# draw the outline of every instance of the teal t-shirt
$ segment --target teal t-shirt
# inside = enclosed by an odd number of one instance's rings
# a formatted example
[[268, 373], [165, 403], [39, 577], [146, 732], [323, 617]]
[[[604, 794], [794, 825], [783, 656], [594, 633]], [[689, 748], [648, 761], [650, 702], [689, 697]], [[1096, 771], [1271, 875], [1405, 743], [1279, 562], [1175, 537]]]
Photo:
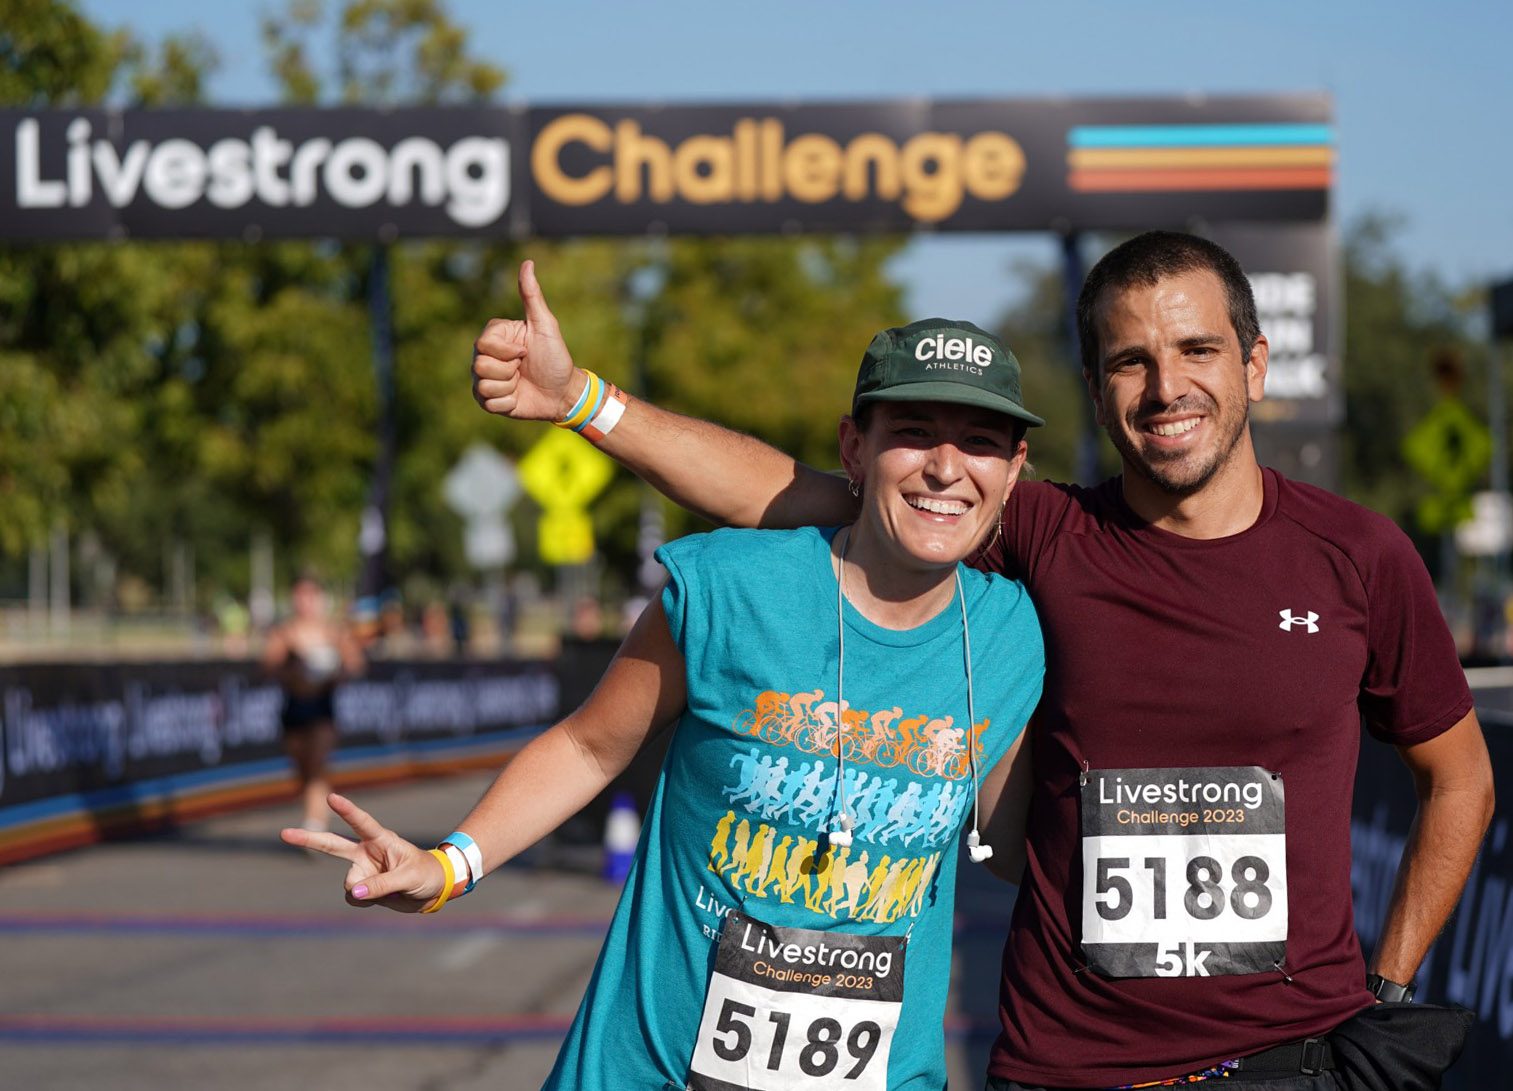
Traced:
[[[685, 1087], [723, 918], [733, 907], [772, 925], [907, 937], [902, 1018], [888, 1058], [888, 1088], [939, 1089], [946, 1083], [942, 1027], [948, 991], [958, 837], [971, 816], [972, 780], [966, 751], [967, 689], [959, 600], [916, 629], [898, 631], [877, 626], [845, 603], [844, 784], [854, 844], [816, 856], [837, 813], [835, 741], [838, 633], [830, 528], [791, 531], [721, 530], [668, 543], [657, 554], [670, 575], [662, 602], [686, 664], [688, 704], [674, 731], [633, 864], [590, 984], [546, 1086], [582, 1090]], [[979, 775], [985, 775], [1018, 736], [1040, 696], [1044, 662], [1041, 634], [1032, 604], [1020, 583], [960, 567], [970, 626]]]

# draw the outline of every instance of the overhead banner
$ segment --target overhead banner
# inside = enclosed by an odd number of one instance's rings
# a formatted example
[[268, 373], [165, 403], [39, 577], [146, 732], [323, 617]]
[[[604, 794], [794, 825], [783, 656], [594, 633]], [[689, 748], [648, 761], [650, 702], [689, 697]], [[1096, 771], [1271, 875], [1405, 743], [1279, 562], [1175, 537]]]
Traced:
[[0, 239], [234, 237], [558, 237], [571, 235], [1126, 229], [1205, 222], [1318, 222], [1327, 214], [1335, 151], [1329, 103], [1323, 95], [1261, 97], [702, 105], [592, 104], [531, 108], [0, 111]]
[[810, 231], [1021, 230], [1132, 228], [1197, 220], [1320, 220], [1326, 215], [1333, 160], [1333, 138], [1326, 98], [1279, 96], [1204, 100], [1152, 99], [913, 101], [865, 104], [567, 107], [530, 110], [529, 221], [535, 234], [766, 233]]
[[519, 117], [505, 109], [340, 109], [68, 111], [0, 111], [0, 236], [17, 239], [318, 237], [374, 238], [507, 234], [513, 187], [512, 147], [519, 139]]

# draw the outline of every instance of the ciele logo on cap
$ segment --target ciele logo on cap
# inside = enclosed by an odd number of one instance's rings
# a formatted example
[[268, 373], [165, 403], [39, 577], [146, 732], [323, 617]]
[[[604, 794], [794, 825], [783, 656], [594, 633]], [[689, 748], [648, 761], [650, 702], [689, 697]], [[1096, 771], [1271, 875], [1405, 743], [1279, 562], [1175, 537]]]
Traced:
[[937, 361], [941, 363], [928, 363], [926, 371], [945, 366], [943, 362], [958, 362], [979, 367], [988, 367], [993, 361], [992, 347], [977, 342], [971, 337], [948, 337], [943, 333], [938, 333], [933, 337], [922, 338], [915, 347], [915, 359], [922, 362]]

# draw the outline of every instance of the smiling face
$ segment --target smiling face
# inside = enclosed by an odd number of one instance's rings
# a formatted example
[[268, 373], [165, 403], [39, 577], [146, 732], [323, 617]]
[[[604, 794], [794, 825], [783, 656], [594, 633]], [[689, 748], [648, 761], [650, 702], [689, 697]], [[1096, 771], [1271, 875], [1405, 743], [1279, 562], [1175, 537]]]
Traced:
[[1245, 470], [1249, 451], [1248, 405], [1262, 398], [1267, 356], [1265, 337], [1258, 338], [1247, 363], [1232, 323], [1221, 281], [1212, 271], [1199, 269], [1162, 278], [1152, 285], [1137, 285], [1108, 293], [1097, 312], [1097, 373], [1085, 375], [1099, 420], [1122, 457], [1127, 476], [1136, 475], [1171, 497], [1192, 496], [1231, 470]]
[[1022, 466], [1027, 449], [1013, 420], [1006, 415], [972, 407], [945, 403], [880, 401], [872, 403], [866, 429], [849, 416], [841, 422], [841, 455], [849, 476], [863, 485], [863, 501], [856, 532], [872, 541], [895, 561], [914, 571], [952, 566], [972, 553], [994, 526]]

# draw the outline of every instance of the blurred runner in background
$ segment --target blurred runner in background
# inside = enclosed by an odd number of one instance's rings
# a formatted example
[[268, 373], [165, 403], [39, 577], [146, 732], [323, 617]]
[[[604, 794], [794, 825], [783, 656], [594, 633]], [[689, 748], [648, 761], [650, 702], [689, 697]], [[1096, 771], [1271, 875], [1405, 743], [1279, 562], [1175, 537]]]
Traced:
[[327, 769], [336, 738], [333, 696], [339, 681], [360, 674], [364, 666], [363, 654], [346, 625], [331, 616], [329, 598], [317, 579], [305, 574], [291, 588], [292, 615], [269, 632], [263, 652], [263, 667], [283, 689], [281, 720], [284, 746], [292, 761], [298, 781], [305, 830], [327, 830], [328, 812], [324, 801], [331, 790]]

